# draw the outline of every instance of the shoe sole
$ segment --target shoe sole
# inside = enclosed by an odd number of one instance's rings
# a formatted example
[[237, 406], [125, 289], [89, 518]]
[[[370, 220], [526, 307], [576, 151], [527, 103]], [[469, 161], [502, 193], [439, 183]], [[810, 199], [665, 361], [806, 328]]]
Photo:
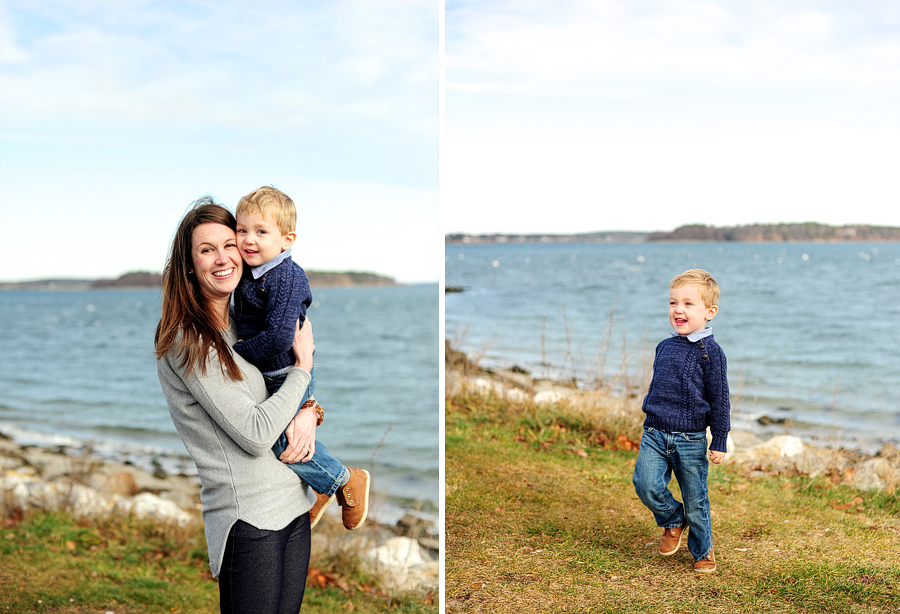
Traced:
[[317, 525], [324, 515], [324, 511], [328, 508], [330, 504], [336, 500], [335, 496], [332, 496], [321, 508], [318, 513], [315, 517], [311, 522], [310, 527], [310, 531]]
[[700, 569], [694, 568], [695, 573], [700, 573], [707, 574], [712, 573], [716, 571], [716, 567], [714, 567], [710, 569]]
[[669, 552], [662, 552], [662, 550], [659, 550], [659, 554], [666, 557], [674, 555], [680, 548], [682, 542], [686, 533], [687, 533], [688, 529], [686, 526], [679, 537], [679, 540], [674, 549]]
[[369, 505], [369, 495], [371, 480], [369, 472], [365, 470], [360, 470], [365, 474], [366, 478], [365, 494], [364, 499], [364, 504], [362, 512], [362, 516], [358, 523], [353, 527], [347, 530], [353, 531], [359, 529], [364, 523], [367, 517]]

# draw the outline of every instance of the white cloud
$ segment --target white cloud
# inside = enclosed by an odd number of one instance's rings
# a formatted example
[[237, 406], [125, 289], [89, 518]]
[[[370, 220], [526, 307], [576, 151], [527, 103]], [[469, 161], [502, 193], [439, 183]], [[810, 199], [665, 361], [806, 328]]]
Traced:
[[665, 230], [687, 223], [728, 224], [783, 221], [900, 224], [900, 192], [891, 169], [900, 166], [896, 145], [900, 126], [900, 13], [880, 3], [809, 2], [798, 8], [778, 2], [741, 3], [719, 0], [648, 3], [609, 1], [568, 3], [560, 10], [536, 3], [449, 3], [447, 19], [446, 125], [443, 158], [442, 221], [445, 232], [568, 232], [609, 229]]
[[[0, 279], [113, 276], [135, 269], [160, 270], [174, 226], [190, 202], [210, 191], [230, 206], [254, 187], [275, 183], [291, 194], [314, 195], [316, 221], [308, 255], [313, 268], [370, 270], [406, 281], [438, 280], [441, 260], [423, 257], [428, 227], [437, 232], [438, 2], [46, 2], [5, 0], [2, 4], [3, 50], [0, 126], [2, 211], [0, 217]], [[34, 202], [40, 201], [41, 227], [34, 224]]]

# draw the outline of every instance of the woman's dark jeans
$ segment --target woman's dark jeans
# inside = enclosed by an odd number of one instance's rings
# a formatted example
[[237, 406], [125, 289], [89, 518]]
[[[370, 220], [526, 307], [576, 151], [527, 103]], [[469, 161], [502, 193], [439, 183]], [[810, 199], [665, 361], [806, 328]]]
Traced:
[[279, 531], [261, 530], [239, 519], [233, 526], [227, 541], [223, 562], [219, 577], [220, 607], [222, 614], [297, 614], [300, 610], [303, 599], [310, 554], [310, 522], [308, 513], [297, 518]]

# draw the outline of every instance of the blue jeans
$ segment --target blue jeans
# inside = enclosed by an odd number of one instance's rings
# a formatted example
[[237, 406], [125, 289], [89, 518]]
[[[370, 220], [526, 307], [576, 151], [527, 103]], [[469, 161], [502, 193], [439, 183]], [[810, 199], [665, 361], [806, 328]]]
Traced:
[[[317, 440], [315, 446], [313, 458], [307, 462], [298, 462], [287, 465], [317, 493], [332, 496], [349, 476], [345, 467], [329, 453], [326, 447]], [[269, 393], [274, 393], [280, 388], [286, 378], [287, 373], [279, 375], [263, 375]], [[311, 379], [301, 401], [301, 405], [314, 394], [316, 380], [314, 364], [310, 372]], [[272, 448], [276, 456], [280, 456], [288, 446], [287, 437], [283, 432]]]
[[[675, 528], [685, 525], [689, 528], [687, 546], [696, 561], [707, 557], [713, 548], [710, 509], [707, 486], [708, 465], [706, 432], [680, 432], [672, 433], [645, 426], [635, 467], [633, 482], [638, 497], [652, 512], [658, 526], [664, 528]], [[681, 490], [683, 503], [677, 501], [667, 488], [673, 471]]]
[[219, 578], [220, 610], [221, 614], [298, 614], [302, 605], [309, 561], [311, 540], [309, 513], [295, 519], [283, 529], [276, 531], [258, 529], [245, 521], [239, 520], [233, 525], [228, 537]]

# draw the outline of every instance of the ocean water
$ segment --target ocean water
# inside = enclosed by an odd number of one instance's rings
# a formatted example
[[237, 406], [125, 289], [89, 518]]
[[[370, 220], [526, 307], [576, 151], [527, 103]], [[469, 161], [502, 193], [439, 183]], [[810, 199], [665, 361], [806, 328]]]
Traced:
[[[517, 365], [537, 376], [572, 377], [588, 383], [596, 377], [639, 384], [650, 376], [654, 346], [671, 332], [667, 320], [668, 280], [687, 269], [697, 267], [711, 271], [721, 287], [720, 312], [710, 325], [727, 356], [733, 409], [732, 426], [769, 433], [788, 432], [811, 439], [875, 451], [886, 441], [900, 441], [900, 244], [826, 243], [640, 243], [632, 244], [535, 244], [447, 245], [445, 249], [446, 284], [464, 289], [445, 296], [445, 334], [458, 348], [482, 357], [482, 364], [503, 367]], [[792, 422], [764, 428], [757, 420], [762, 416]]]
[[[148, 469], [158, 465], [168, 473], [197, 474], [171, 421], [157, 377], [152, 338], [160, 316], [159, 290], [91, 290], [49, 292], [21, 291], [0, 292], [0, 431], [23, 443], [78, 447], [90, 442], [94, 451], [108, 458], [128, 461]], [[381, 521], [394, 521], [407, 509], [420, 508], [427, 514], [437, 514], [439, 491], [439, 430], [441, 406], [439, 400], [438, 285], [314, 289], [314, 303], [308, 313], [316, 328], [317, 397], [326, 410], [326, 420], [317, 430], [317, 436], [345, 466], [369, 468], [373, 474], [373, 489], [383, 502], [373, 510]]]

